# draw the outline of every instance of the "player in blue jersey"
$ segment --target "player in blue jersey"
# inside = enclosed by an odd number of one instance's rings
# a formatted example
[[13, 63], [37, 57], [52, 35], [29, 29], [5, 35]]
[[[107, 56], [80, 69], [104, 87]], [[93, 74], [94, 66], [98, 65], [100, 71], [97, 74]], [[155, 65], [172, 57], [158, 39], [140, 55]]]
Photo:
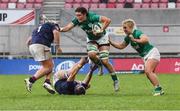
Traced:
[[54, 74], [53, 78], [53, 82], [55, 89], [59, 94], [70, 95], [81, 95], [86, 93], [86, 88], [87, 90], [90, 86], [89, 83], [90, 81], [94, 70], [96, 70], [97, 66], [98, 65], [93, 64], [89, 64], [91, 65], [89, 73], [88, 73], [83, 81], [79, 81], [75, 80], [75, 78], [79, 70], [87, 63], [88, 63], [88, 58], [86, 57], [82, 57], [79, 62], [78, 62], [69, 70], [59, 70]]
[[51, 43], [54, 43], [56, 46], [57, 55], [61, 53], [61, 48], [59, 47], [60, 31], [59, 25], [55, 23], [50, 22], [46, 22], [38, 27], [32, 32], [32, 36], [28, 39], [27, 43], [29, 46], [29, 50], [32, 55], [34, 58], [34, 60], [40, 62], [40, 63], [42, 66], [33, 76], [24, 80], [25, 82], [26, 87], [27, 91], [31, 92], [32, 86], [35, 81], [39, 79], [44, 76], [45, 76], [45, 80], [43, 86], [49, 93], [54, 94], [55, 92], [52, 86], [50, 81], [51, 75], [53, 68], [53, 61], [51, 55], [50, 49]]

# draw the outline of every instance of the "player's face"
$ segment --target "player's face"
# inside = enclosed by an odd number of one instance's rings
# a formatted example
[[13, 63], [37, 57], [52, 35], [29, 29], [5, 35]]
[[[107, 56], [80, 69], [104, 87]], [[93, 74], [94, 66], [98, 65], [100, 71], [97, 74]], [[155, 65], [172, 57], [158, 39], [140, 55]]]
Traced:
[[126, 35], [127, 33], [127, 35], [131, 34], [132, 30], [132, 28], [126, 24], [123, 24], [123, 29]]
[[82, 14], [81, 12], [76, 12], [75, 15], [79, 22], [82, 22], [86, 20], [86, 14]]

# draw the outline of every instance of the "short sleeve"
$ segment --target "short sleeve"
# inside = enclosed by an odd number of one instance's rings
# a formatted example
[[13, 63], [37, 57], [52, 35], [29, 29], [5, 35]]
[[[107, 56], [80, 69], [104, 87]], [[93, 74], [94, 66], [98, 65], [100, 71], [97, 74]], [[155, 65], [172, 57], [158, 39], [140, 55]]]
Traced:
[[100, 20], [100, 15], [94, 15], [91, 17], [92, 21], [97, 22], [101, 21]]
[[52, 28], [52, 32], [54, 30], [58, 30], [56, 26], [53, 24]]
[[143, 32], [139, 30], [136, 31], [136, 36], [134, 36], [140, 38], [141, 36], [142, 34], [143, 36]]
[[75, 25], [74, 26], [78, 25], [79, 23], [78, 19], [74, 17], [71, 22]]
[[127, 37], [125, 37], [124, 40], [128, 45], [130, 41], [131, 40]]

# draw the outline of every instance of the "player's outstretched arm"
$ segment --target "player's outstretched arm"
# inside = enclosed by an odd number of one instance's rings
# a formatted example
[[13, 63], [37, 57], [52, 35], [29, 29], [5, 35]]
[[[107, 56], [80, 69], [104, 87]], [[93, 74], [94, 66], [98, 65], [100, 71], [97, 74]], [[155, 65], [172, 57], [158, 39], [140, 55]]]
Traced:
[[79, 62], [75, 64], [72, 68], [69, 73], [70, 73], [70, 75], [68, 79], [66, 80], [69, 81], [74, 81], [75, 77], [80, 69], [87, 63], [87, 58], [83, 57], [82, 57]]
[[127, 47], [128, 45], [125, 41], [121, 43], [120, 42], [116, 42], [112, 40], [109, 38], [109, 41], [112, 46], [118, 49], [123, 49]]
[[60, 32], [57, 30], [53, 30], [54, 40], [54, 44], [57, 52], [56, 53], [57, 55], [58, 53], [58, 55], [62, 53], [62, 51], [60, 47]]
[[102, 29], [103, 30], [104, 30], [108, 27], [111, 22], [111, 19], [107, 17], [103, 16], [100, 17], [100, 22], [103, 24]]
[[136, 39], [132, 36], [134, 35], [129, 35], [128, 37], [133, 41], [139, 43], [144, 44], [149, 42], [149, 40], [147, 36], [148, 35], [142, 34], [140, 37], [140, 39]]
[[62, 32], [66, 32], [72, 29], [73, 27], [74, 29], [74, 24], [72, 22], [68, 24], [64, 27], [60, 28], [61, 33]]
[[88, 86], [91, 80], [93, 72], [98, 68], [98, 66], [94, 64], [92, 64], [94, 65], [90, 67], [90, 70], [83, 81], [82, 82]]

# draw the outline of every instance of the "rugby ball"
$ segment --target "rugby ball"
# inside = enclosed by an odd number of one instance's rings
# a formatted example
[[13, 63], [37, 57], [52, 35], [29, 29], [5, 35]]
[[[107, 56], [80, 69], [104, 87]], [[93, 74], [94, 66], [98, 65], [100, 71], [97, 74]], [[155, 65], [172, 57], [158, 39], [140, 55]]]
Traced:
[[92, 28], [93, 32], [100, 33], [102, 28], [102, 24], [99, 22], [95, 22], [94, 24], [93, 22]]

